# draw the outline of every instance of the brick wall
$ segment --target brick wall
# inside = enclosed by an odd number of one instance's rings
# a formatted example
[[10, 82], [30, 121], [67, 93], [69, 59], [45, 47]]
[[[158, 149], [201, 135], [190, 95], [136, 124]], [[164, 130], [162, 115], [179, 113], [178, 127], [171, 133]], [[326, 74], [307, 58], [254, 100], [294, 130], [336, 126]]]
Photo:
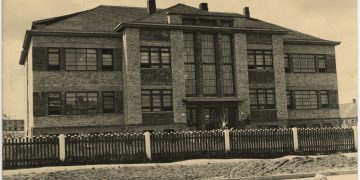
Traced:
[[159, 85], [161, 86], [166, 85], [171, 86], [172, 84], [172, 78], [171, 69], [161, 69], [155, 68], [157, 69], [141, 69], [141, 85], [144, 86], [155, 86]]
[[172, 124], [174, 123], [174, 119], [173, 112], [153, 112], [151, 113], [143, 113], [142, 116], [143, 120], [142, 118], [143, 125], [163, 125]]

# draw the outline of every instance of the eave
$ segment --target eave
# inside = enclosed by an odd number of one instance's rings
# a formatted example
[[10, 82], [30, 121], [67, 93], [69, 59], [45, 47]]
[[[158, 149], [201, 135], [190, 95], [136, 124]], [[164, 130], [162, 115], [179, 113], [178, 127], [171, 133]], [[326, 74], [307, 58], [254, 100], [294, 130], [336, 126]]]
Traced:
[[342, 43], [338, 41], [324, 41], [308, 40], [302, 40], [288, 39], [284, 39], [284, 44], [297, 44], [297, 45], [301, 44], [312, 45], [329, 45], [334, 46], [339, 45]]

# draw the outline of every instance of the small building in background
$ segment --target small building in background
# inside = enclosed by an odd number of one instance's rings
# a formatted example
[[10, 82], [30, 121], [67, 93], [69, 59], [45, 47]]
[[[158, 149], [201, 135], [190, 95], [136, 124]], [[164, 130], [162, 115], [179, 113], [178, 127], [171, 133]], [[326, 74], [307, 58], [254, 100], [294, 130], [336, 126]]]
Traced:
[[23, 137], [24, 135], [24, 120], [7, 119], [3, 119], [3, 138]]
[[354, 98], [352, 103], [342, 104], [339, 105], [340, 111], [340, 116], [342, 121], [341, 126], [341, 127], [346, 128], [354, 126], [357, 126], [357, 105], [356, 98], [355, 100]]

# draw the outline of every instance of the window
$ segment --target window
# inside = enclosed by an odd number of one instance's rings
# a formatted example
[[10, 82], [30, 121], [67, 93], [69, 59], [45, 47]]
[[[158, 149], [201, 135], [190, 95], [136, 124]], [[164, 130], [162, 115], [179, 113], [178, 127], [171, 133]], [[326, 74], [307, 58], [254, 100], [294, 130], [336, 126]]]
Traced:
[[316, 91], [295, 91], [295, 101], [296, 109], [316, 109], [318, 108], [317, 101], [317, 96]]
[[325, 55], [319, 55], [317, 56], [318, 62], [318, 64], [319, 72], [322, 73], [326, 72], [326, 59]]
[[51, 115], [60, 115], [61, 113], [61, 108], [60, 97], [60, 93], [58, 92], [51, 92], [53, 93], [48, 93], [48, 114]]
[[289, 57], [289, 54], [284, 54], [284, 64], [285, 72], [290, 72], [290, 66], [289, 59], [290, 61]]
[[113, 50], [111, 49], [102, 49], [102, 61], [103, 59], [102, 66], [102, 70], [106, 71], [109, 70], [113, 70]]
[[293, 70], [294, 72], [298, 72], [307, 73], [316, 72], [315, 65], [315, 59], [314, 55], [296, 54], [295, 54], [292, 56], [293, 60]]
[[231, 37], [230, 35], [222, 35], [222, 41], [221, 45], [222, 55], [223, 64], [222, 69], [223, 67], [223, 72], [224, 94], [227, 95], [233, 95], [234, 93], [234, 87], [233, 60], [232, 50]]
[[287, 108], [292, 108], [292, 98], [291, 91], [286, 91], [287, 101]]
[[57, 48], [49, 48], [48, 51], [48, 70], [60, 70], [60, 62], [59, 58], [60, 56], [59, 49]]
[[67, 70], [97, 70], [97, 62], [96, 49], [65, 49], [66, 69]]
[[186, 95], [190, 96], [192, 95], [196, 95], [196, 90], [197, 92], [196, 85], [196, 78], [195, 67], [196, 69], [194, 50], [194, 37], [192, 33], [184, 33], [184, 42], [185, 58], [186, 56], [185, 63], [185, 74], [186, 76], [185, 81], [185, 85]]
[[203, 91], [204, 95], [216, 95], [217, 91], [216, 90], [216, 68], [215, 57], [214, 36], [211, 34], [201, 34], [202, 48], [202, 55], [203, 75]]
[[329, 107], [328, 92], [329, 91], [320, 91], [320, 96], [321, 102], [320, 100], [321, 104], [321, 108], [327, 108]]
[[275, 96], [274, 89], [250, 89], [250, 103], [251, 109], [274, 109], [275, 107]]
[[170, 68], [170, 48], [166, 47], [142, 47], [140, 48], [141, 60], [141, 68]]
[[74, 115], [75, 114], [81, 115], [82, 114], [93, 114], [97, 113], [97, 98], [98, 100], [97, 93], [95, 92], [75, 92], [73, 93], [66, 93], [66, 114]]
[[114, 92], [103, 92], [103, 113], [114, 113]]
[[197, 118], [197, 109], [195, 108], [187, 108], [186, 111], [187, 119], [187, 123], [188, 127], [192, 127], [196, 126]]
[[3, 130], [6, 131], [24, 131], [24, 121], [22, 120], [3, 120]]
[[273, 63], [272, 50], [259, 50], [249, 49], [248, 48], [247, 53], [248, 69], [273, 69]]
[[172, 91], [170, 90], [142, 90], [142, 106], [143, 112], [158, 111], [172, 111]]

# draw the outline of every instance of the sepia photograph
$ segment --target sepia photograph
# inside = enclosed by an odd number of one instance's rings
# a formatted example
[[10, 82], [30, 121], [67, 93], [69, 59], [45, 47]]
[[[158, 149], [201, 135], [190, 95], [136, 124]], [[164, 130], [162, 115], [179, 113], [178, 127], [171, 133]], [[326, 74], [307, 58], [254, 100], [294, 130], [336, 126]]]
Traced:
[[2, 0], [2, 109], [2, 156], [2, 179], [77, 180], [117, 179], [122, 180], [196, 179], [261, 180], [293, 179], [304, 180], [358, 180], [358, 111], [357, 0], [351, 0], [122, 0], [31, 0]]

